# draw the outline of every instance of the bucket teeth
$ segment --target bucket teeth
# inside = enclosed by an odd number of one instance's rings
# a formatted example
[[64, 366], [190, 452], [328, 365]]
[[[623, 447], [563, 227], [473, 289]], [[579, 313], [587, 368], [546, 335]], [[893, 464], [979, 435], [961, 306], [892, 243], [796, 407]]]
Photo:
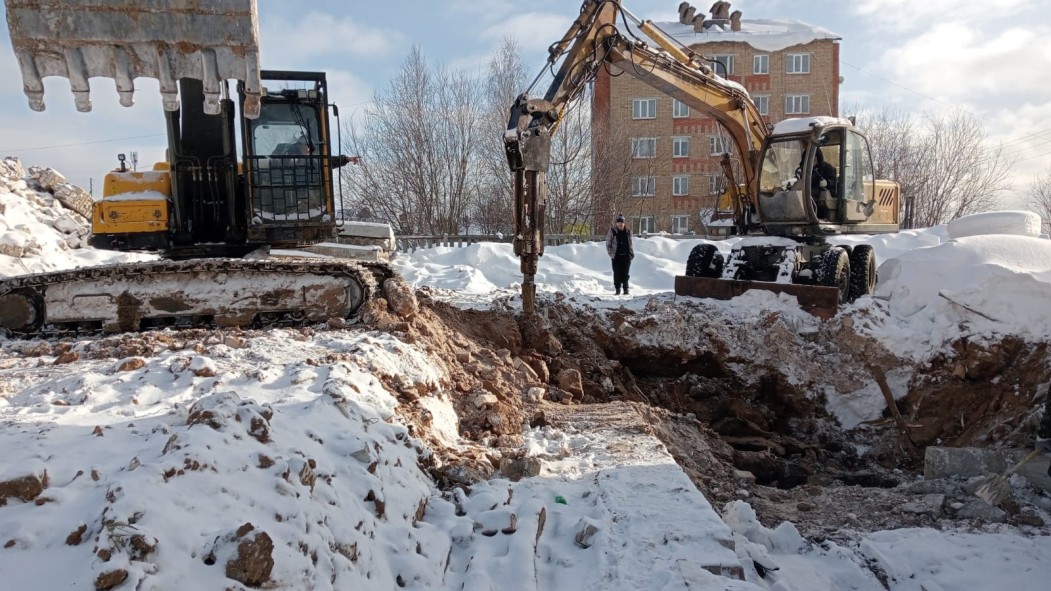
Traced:
[[171, 111], [179, 108], [176, 83], [181, 77], [203, 80], [206, 89], [205, 112], [218, 113], [221, 88], [226, 80], [235, 79], [244, 82], [250, 95], [244, 114], [250, 118], [258, 117], [259, 71], [259, 38], [256, 0], [156, 0], [148, 3], [137, 0], [5, 0], [8, 24], [13, 47], [21, 69], [24, 88], [31, 110], [45, 110], [43, 78], [49, 76], [68, 77], [77, 110], [88, 113], [92, 108], [88, 79], [99, 77], [114, 78], [121, 106], [130, 107], [134, 101], [134, 78], [145, 77], [159, 79], [164, 109]]

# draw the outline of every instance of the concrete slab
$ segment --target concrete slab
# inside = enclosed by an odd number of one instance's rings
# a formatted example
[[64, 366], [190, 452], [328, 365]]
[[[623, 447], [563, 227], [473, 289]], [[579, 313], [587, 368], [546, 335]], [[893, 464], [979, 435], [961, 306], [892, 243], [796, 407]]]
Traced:
[[[930, 446], [925, 451], [924, 476], [927, 480], [954, 476], [964, 478], [994, 474], [1001, 474], [1023, 459], [1031, 450], [1025, 449], [956, 448]], [[1020, 469], [1019, 474], [1039, 488], [1051, 492], [1051, 476], [1048, 476], [1048, 468], [1051, 463], [1051, 457], [1045, 455], [1031, 460]]]
[[328, 242], [324, 242], [303, 248], [304, 251], [316, 254], [337, 258], [371, 261], [376, 261], [385, 262], [389, 260], [389, 252], [378, 246], [369, 246], [345, 244]]

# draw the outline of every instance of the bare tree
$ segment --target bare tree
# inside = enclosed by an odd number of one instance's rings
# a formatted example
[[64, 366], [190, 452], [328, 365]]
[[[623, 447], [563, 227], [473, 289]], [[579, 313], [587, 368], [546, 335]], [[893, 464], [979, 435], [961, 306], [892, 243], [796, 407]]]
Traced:
[[583, 233], [591, 224], [591, 195], [592, 189], [591, 158], [592, 140], [590, 102], [583, 95], [571, 103], [563, 114], [552, 140], [550, 168], [548, 174], [547, 233]]
[[518, 95], [526, 85], [526, 73], [515, 38], [505, 38], [503, 43], [488, 65], [488, 75], [485, 85], [485, 112], [483, 116], [485, 131], [482, 136], [483, 145], [479, 154], [479, 197], [471, 212], [472, 227], [483, 233], [509, 233], [513, 230], [514, 210], [511, 175], [504, 150], [503, 137], [509, 121], [510, 110]]
[[948, 115], [928, 113], [925, 120], [927, 133], [920, 146], [921, 162], [928, 167], [920, 172], [924, 182], [916, 197], [915, 220], [918, 227], [927, 227], [948, 222], [959, 217], [992, 209], [998, 205], [998, 194], [1009, 188], [1009, 164], [1003, 155], [1002, 147], [990, 148], [985, 145], [986, 135], [980, 119], [974, 115], [960, 110]]
[[351, 208], [366, 208], [379, 218], [389, 221], [398, 233], [458, 233], [468, 227], [470, 209], [478, 194], [477, 157], [481, 128], [479, 111], [476, 107], [479, 93], [477, 83], [461, 73], [452, 73], [442, 68], [430, 69], [419, 47], [414, 47], [400, 70], [385, 89], [375, 95], [372, 107], [366, 110], [360, 128], [350, 127], [345, 151], [362, 157], [361, 167], [345, 167], [352, 196]]
[[989, 210], [997, 206], [1000, 194], [1008, 189], [1009, 166], [1001, 147], [988, 147], [986, 133], [979, 117], [961, 110], [944, 113], [928, 111], [917, 121], [900, 112], [885, 109], [859, 117], [859, 126], [868, 132], [878, 177], [896, 180], [901, 187], [903, 203], [902, 227], [927, 227], [945, 223], [962, 216]]
[[1026, 192], [1026, 199], [1025, 204], [1028, 209], [1040, 215], [1043, 223], [1042, 227], [1044, 232], [1051, 233], [1051, 164], [1048, 169], [1031, 183]]

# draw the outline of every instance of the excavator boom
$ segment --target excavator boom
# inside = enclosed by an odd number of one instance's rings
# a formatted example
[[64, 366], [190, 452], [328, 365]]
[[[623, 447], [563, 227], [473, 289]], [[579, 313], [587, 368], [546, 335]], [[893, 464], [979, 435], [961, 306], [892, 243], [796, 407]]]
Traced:
[[165, 109], [172, 112], [179, 108], [177, 81], [185, 77], [204, 82], [205, 113], [218, 115], [223, 80], [242, 80], [246, 87], [245, 117], [254, 118], [259, 114], [259, 38], [256, 0], [5, 0], [8, 25], [13, 46], [21, 69], [25, 93], [33, 110], [45, 110], [43, 77], [54, 76], [68, 77], [78, 111], [91, 111], [89, 78], [97, 77], [114, 78], [121, 104], [128, 108], [134, 103], [134, 78], [145, 77], [158, 79]]
[[[629, 12], [620, 0], [584, 0], [579, 14], [566, 33], [550, 47], [547, 68], [554, 71], [553, 81], [541, 98], [530, 98], [531, 87], [516, 99], [504, 138], [507, 159], [514, 178], [515, 218], [514, 248], [521, 260], [523, 312], [531, 316], [535, 305], [537, 259], [543, 254], [543, 225], [551, 142], [564, 111], [604, 67], [617, 67], [615, 75], [626, 74], [717, 122], [729, 136], [739, 160], [735, 163], [726, 152], [720, 165], [730, 185], [736, 233], [760, 239], [736, 244], [728, 257], [711, 244], [696, 245], [687, 262], [686, 277], [676, 277], [675, 294], [728, 299], [750, 289], [761, 289], [795, 296], [802, 306], [820, 316], [831, 316], [839, 304], [873, 292], [876, 276], [872, 246], [831, 245], [829, 235], [897, 232], [900, 192], [896, 183], [876, 180], [867, 138], [849, 120], [828, 116], [794, 117], [770, 127], [744, 87], [715, 73], [704, 58], [650, 21], [641, 20]], [[695, 12], [685, 1], [680, 6], [680, 19]]]
[[[543, 225], [551, 140], [563, 112], [597, 75], [602, 67], [616, 66], [650, 86], [675, 98], [699, 113], [712, 117], [727, 130], [741, 153], [744, 183], [754, 185], [759, 155], [767, 130], [762, 116], [743, 88], [716, 75], [699, 57], [664, 34], [652, 22], [640, 20], [624, 8], [619, 0], [584, 0], [577, 18], [560, 40], [550, 47], [547, 68], [558, 68], [543, 98], [530, 98], [531, 88], [521, 95], [513, 106], [505, 138], [505, 151], [514, 179], [515, 213], [514, 248], [521, 261], [523, 310], [528, 315], [533, 313], [535, 297], [535, 276], [538, 259], [543, 253]], [[637, 30], [629, 30], [625, 25], [629, 20]]]

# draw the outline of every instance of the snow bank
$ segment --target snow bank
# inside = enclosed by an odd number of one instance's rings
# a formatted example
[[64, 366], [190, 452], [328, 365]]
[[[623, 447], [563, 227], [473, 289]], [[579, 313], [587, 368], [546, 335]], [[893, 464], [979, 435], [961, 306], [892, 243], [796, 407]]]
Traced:
[[1027, 236], [1003, 234], [964, 237], [936, 246], [911, 250], [887, 261], [880, 266], [875, 298], [888, 301], [890, 322], [874, 332], [900, 353], [922, 360], [939, 349], [942, 344], [965, 334], [1013, 334], [1035, 339], [1051, 338], [1051, 272], [1051, 241]]
[[1009, 234], [1036, 237], [1040, 237], [1042, 230], [1042, 220], [1038, 214], [1028, 211], [1012, 211], [1008, 210], [975, 214], [962, 217], [947, 223], [948, 236], [953, 239], [971, 236], [994, 234]]

